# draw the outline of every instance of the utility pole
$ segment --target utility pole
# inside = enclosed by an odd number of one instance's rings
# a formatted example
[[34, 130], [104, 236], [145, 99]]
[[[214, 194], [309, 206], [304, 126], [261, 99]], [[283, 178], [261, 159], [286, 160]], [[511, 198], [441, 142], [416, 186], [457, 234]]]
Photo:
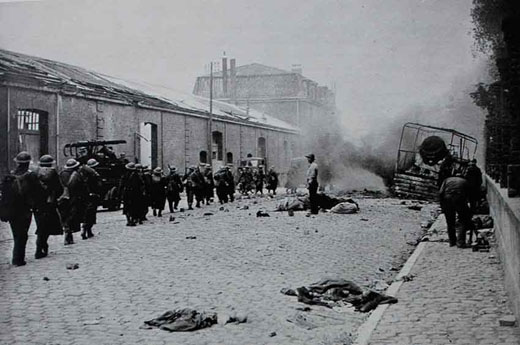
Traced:
[[209, 117], [208, 124], [208, 148], [209, 146], [208, 155], [208, 163], [210, 164], [211, 168], [213, 168], [212, 159], [213, 152], [212, 137], [212, 126], [213, 116], [212, 112], [213, 108], [213, 62], [211, 62], [210, 65], [210, 83], [209, 87], [210, 91]]

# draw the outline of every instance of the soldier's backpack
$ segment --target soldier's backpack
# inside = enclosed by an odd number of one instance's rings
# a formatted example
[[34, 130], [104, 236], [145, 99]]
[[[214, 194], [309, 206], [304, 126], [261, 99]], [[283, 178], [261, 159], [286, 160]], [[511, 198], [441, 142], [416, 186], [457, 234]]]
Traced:
[[20, 197], [21, 186], [19, 180], [16, 176], [12, 175], [6, 175], [1, 183], [0, 192], [0, 221], [7, 222], [13, 218], [16, 214], [17, 202]]

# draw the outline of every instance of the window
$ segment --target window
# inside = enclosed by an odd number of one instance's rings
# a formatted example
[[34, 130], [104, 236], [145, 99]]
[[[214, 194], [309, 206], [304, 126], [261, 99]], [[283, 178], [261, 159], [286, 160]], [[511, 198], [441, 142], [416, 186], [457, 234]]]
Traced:
[[223, 136], [222, 132], [217, 131], [213, 131], [215, 132], [212, 132], [212, 159], [219, 161], [223, 161]]
[[17, 109], [17, 124], [19, 144], [18, 150], [28, 151], [32, 158], [37, 161], [40, 156], [48, 153], [48, 113], [44, 111], [35, 109]]
[[17, 116], [18, 118], [18, 130], [23, 131], [23, 130], [32, 131], [39, 131], [39, 113], [32, 110], [18, 110]]
[[226, 155], [226, 163], [229, 164], [233, 164], [233, 154], [232, 152], [228, 152]]

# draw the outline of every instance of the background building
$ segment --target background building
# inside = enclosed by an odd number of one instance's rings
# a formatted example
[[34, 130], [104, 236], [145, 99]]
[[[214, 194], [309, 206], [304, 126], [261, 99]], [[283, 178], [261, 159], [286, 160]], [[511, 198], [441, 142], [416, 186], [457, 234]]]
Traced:
[[[316, 123], [332, 118], [335, 113], [335, 93], [327, 87], [318, 85], [318, 83], [303, 76], [301, 66], [293, 66], [292, 72], [256, 63], [236, 67], [235, 59], [231, 59], [229, 69], [227, 63], [227, 58], [223, 58], [221, 71], [214, 74], [213, 87], [213, 94], [216, 99], [247, 108], [251, 108], [274, 116], [293, 125], [300, 127], [304, 130]], [[194, 94], [205, 97], [209, 97], [209, 89], [210, 79], [209, 75], [197, 77], [194, 88]]]
[[298, 128], [268, 115], [253, 111], [247, 111], [226, 103], [215, 102], [213, 106], [213, 116], [209, 117], [209, 101], [203, 98], [174, 92], [170, 89], [111, 77], [66, 64], [7, 51], [0, 49], [0, 174], [4, 174], [13, 168], [15, 155], [22, 150], [30, 151], [34, 161], [47, 152], [56, 157], [58, 166], [62, 166], [67, 158], [63, 150], [65, 144], [77, 141], [96, 140], [126, 140], [126, 144], [117, 147], [117, 153], [125, 152], [128, 159], [139, 161], [152, 167], [174, 165], [182, 170], [189, 165], [208, 162], [211, 156], [214, 167], [228, 163], [236, 165], [248, 155], [265, 157], [268, 165], [274, 165], [283, 173], [287, 171], [291, 158], [298, 148]]

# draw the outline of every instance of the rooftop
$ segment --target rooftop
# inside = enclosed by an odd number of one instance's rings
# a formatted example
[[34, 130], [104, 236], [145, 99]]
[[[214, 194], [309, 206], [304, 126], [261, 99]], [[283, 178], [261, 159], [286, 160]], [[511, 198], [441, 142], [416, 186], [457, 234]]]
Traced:
[[[179, 92], [167, 87], [154, 85], [144, 82], [134, 81], [113, 77], [68, 64], [0, 49], [0, 82], [18, 85], [29, 85], [57, 91], [70, 95], [98, 97], [120, 101], [133, 105], [151, 106], [198, 115], [207, 115], [209, 111], [209, 99], [185, 93]], [[263, 113], [251, 110], [249, 111], [226, 103], [214, 101], [213, 106], [213, 113], [217, 119], [219, 118], [241, 122], [279, 128], [294, 131], [299, 129], [285, 122]]]

